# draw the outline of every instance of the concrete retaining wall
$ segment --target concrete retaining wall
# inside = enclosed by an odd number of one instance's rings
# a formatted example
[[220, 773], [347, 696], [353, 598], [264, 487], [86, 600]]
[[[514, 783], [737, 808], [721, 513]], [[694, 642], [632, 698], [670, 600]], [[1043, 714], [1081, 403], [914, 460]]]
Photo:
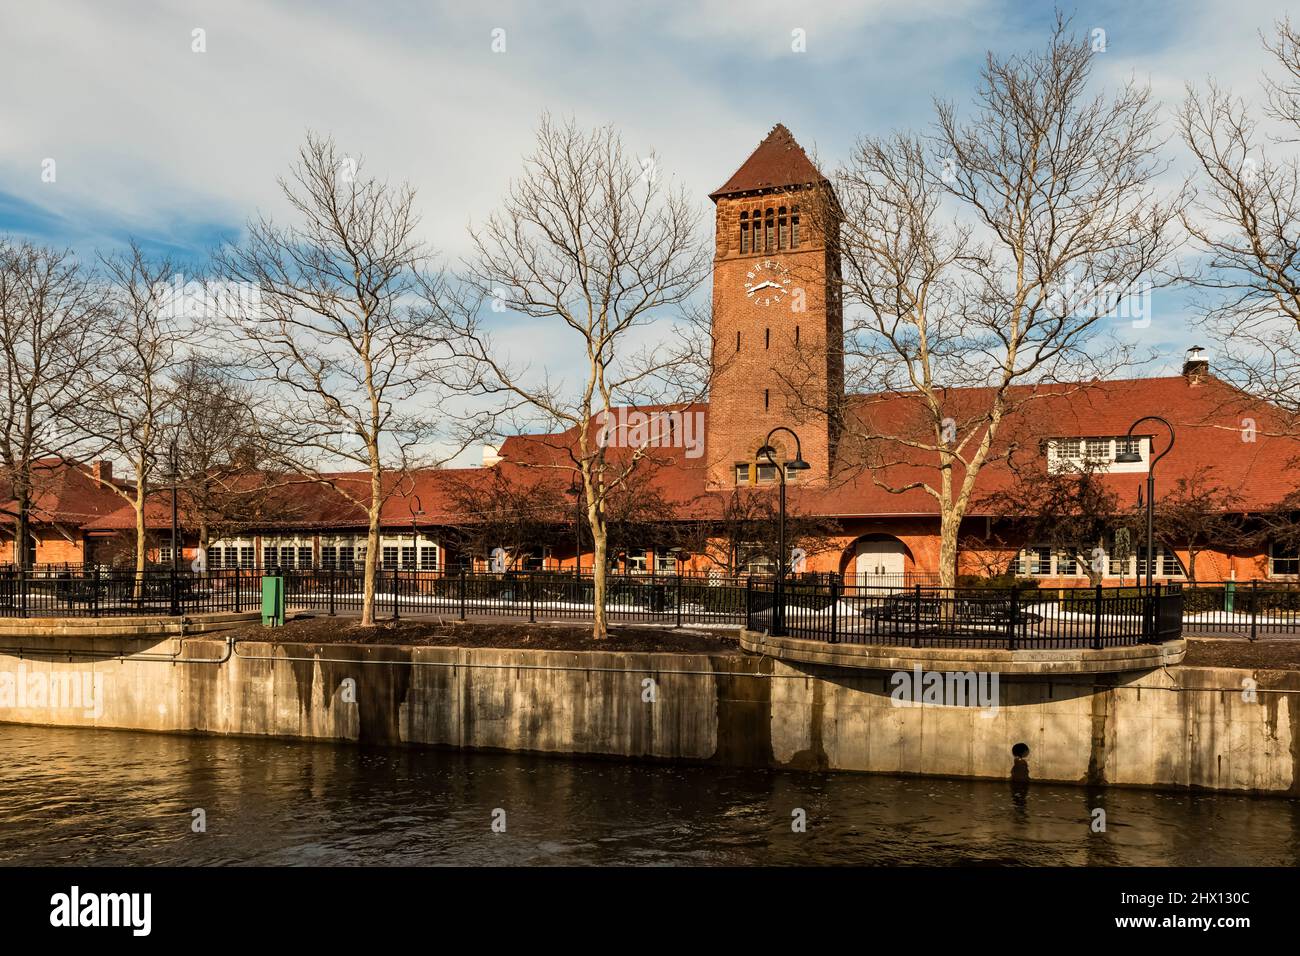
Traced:
[[849, 671], [740, 654], [703, 655], [243, 643], [233, 646], [221, 638], [171, 639], [141, 647], [141, 641], [97, 639], [90, 659], [83, 639], [50, 636], [41, 651], [26, 637], [22, 653], [0, 652], [0, 722], [302, 738], [700, 761], [737, 765], [1008, 778], [1015, 743], [1028, 744], [1030, 776], [1036, 780], [1300, 794], [1300, 736], [1295, 728], [1300, 673], [1181, 667], [1078, 678], [1006, 676], [999, 683], [996, 707], [899, 704], [890, 673]]

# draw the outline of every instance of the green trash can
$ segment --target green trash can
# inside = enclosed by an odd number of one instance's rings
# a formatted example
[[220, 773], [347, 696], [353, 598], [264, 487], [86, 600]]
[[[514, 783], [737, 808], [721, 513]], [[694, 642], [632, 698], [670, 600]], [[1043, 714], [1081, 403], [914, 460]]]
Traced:
[[265, 627], [279, 627], [285, 625], [285, 608], [284, 577], [278, 576], [262, 576], [262, 622]]

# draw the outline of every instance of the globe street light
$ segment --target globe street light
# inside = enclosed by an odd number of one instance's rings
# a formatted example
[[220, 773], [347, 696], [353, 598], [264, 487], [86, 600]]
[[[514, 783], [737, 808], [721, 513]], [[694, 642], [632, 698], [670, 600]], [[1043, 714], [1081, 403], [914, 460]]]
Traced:
[[[772, 628], [773, 636], [784, 635], [784, 582], [786, 571], [786, 472], [808, 470], [811, 466], [802, 459], [800, 439], [794, 431], [784, 426], [778, 426], [769, 432], [762, 447], [758, 451], [758, 456], [765, 457], [779, 472], [778, 568]], [[772, 444], [773, 436], [779, 432], [785, 432], [795, 440], [795, 459], [780, 465], [775, 460], [775, 449]]]
[[[1147, 488], [1146, 583], [1149, 591], [1153, 585], [1154, 537], [1155, 466], [1173, 447], [1175, 439], [1175, 431], [1172, 425], [1162, 417], [1151, 415], [1138, 419], [1129, 428], [1125, 438], [1131, 438], [1135, 429], [1144, 422], [1152, 421], [1161, 423], [1169, 430], [1169, 443], [1161, 453], [1151, 458], [1148, 467]], [[1139, 463], [1143, 460], [1140, 451], [1135, 449], [1130, 442], [1128, 449], [1116, 455], [1115, 462], [1120, 463]], [[1154, 442], [1152, 438], [1152, 451], [1154, 451]]]

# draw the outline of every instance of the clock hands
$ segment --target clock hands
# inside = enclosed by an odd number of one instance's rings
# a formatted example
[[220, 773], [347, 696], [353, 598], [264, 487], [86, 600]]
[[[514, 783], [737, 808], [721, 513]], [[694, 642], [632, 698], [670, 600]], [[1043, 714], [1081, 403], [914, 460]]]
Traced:
[[749, 287], [746, 292], [747, 296], [751, 296], [756, 292], [764, 288], [768, 288], [781, 289], [780, 285], [770, 280], [766, 280], [758, 284]]

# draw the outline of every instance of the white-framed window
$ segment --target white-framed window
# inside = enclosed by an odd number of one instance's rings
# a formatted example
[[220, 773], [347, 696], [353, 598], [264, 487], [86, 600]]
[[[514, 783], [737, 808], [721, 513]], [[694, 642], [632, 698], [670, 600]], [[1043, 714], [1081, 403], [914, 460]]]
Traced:
[[264, 535], [262, 539], [262, 567], [267, 569], [276, 568], [288, 569], [301, 568], [311, 568], [314, 564], [314, 550], [312, 538], [308, 536], [280, 536]]
[[159, 564], [171, 565], [172, 561], [172, 549], [170, 545], [159, 546]]
[[[436, 550], [436, 541], [424, 535], [415, 536], [394, 534], [381, 537], [380, 542], [381, 549], [380, 553], [381, 565], [384, 569], [414, 570], [417, 566], [417, 556], [421, 555], [424, 548]], [[358, 552], [364, 557], [364, 549], [358, 546]], [[436, 556], [433, 563], [436, 567]]]
[[751, 544], [742, 546], [742, 554], [746, 555], [741, 563], [743, 571], [750, 574], [770, 574], [775, 573], [776, 569], [775, 563], [772, 558], [762, 552], [760, 544]]
[[[1080, 437], [1060, 437], [1049, 439], [1045, 446], [1050, 471], [1057, 472], [1069, 469], [1078, 469], [1086, 463], [1103, 472], [1124, 473], [1144, 473], [1147, 469], [1149, 441], [1139, 437], [1113, 436], [1084, 436]], [[1119, 455], [1129, 451], [1136, 451], [1141, 457], [1140, 462], [1117, 462]]]
[[735, 482], [737, 485], [748, 484], [750, 479], [750, 465], [745, 462], [739, 462], [734, 465], [735, 475]]
[[1282, 577], [1286, 578], [1300, 576], [1300, 546], [1293, 546], [1289, 547], [1273, 542], [1270, 546], [1270, 577]]
[[1077, 555], [1069, 551], [1058, 551], [1056, 555], [1056, 575], [1062, 577], [1068, 577], [1079, 576], [1085, 574], [1085, 568], [1080, 563]]
[[437, 551], [437, 547], [432, 545], [421, 545], [420, 550], [420, 570], [436, 570], [438, 566]]
[[1022, 549], [1017, 566], [1017, 573], [1026, 576], [1049, 576], [1053, 573], [1052, 568], [1052, 550], [1050, 546], [1033, 546]]
[[[1170, 578], [1185, 576], [1182, 567], [1175, 553], [1161, 546], [1156, 546], [1154, 554], [1154, 576]], [[1137, 546], [1134, 558], [1136, 576], [1142, 577], [1146, 576], [1146, 550], [1144, 546]]]
[[655, 570], [658, 572], [675, 573], [678, 568], [678, 561], [679, 555], [677, 551], [671, 550], [667, 551], [655, 551]]
[[219, 567], [232, 569], [237, 568], [255, 568], [255, 549], [252, 540], [244, 538], [221, 539], [210, 544], [208, 551], [208, 567], [213, 568]]
[[1084, 452], [1087, 460], [1097, 462], [1107, 462], [1113, 459], [1111, 438], [1087, 438], [1084, 443]]
[[756, 465], [756, 481], [759, 483], [768, 483], [778, 481], [778, 474], [776, 465], [765, 462], [761, 462]]

